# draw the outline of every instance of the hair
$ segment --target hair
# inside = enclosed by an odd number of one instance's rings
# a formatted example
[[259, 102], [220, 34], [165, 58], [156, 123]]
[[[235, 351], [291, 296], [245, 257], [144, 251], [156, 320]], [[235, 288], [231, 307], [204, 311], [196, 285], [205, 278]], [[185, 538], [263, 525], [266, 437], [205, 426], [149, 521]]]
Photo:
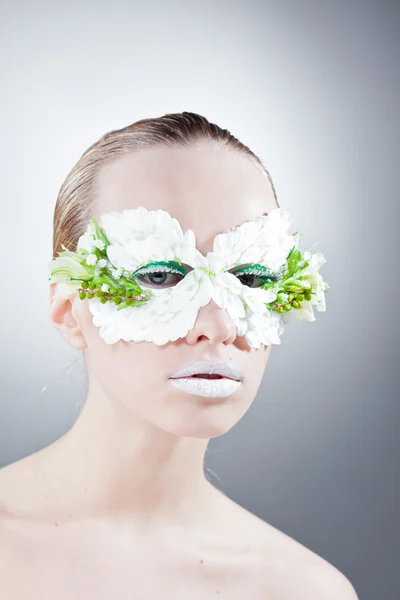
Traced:
[[67, 176], [60, 189], [54, 210], [53, 227], [53, 258], [61, 249], [62, 245], [71, 250], [75, 250], [80, 236], [85, 230], [92, 215], [95, 192], [94, 187], [95, 176], [102, 166], [120, 155], [151, 147], [184, 146], [189, 147], [199, 141], [209, 141], [237, 152], [250, 158], [270, 183], [277, 206], [279, 206], [275, 189], [269, 173], [259, 158], [246, 146], [228, 131], [208, 121], [204, 116], [191, 112], [169, 114], [156, 118], [143, 119], [123, 128], [106, 133], [86, 150]]

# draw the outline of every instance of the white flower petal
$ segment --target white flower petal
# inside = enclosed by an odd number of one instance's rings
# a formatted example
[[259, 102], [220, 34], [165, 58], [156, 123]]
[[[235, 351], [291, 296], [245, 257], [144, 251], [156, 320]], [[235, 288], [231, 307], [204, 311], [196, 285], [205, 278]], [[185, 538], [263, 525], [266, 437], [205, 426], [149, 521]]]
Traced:
[[262, 215], [252, 221], [246, 222], [231, 230], [217, 235], [214, 240], [212, 253], [208, 253], [207, 258], [212, 265], [221, 260], [226, 269], [243, 264], [252, 263], [260, 263], [275, 271], [285, 264], [288, 252], [296, 243], [295, 238], [286, 232], [291, 222], [291, 218], [288, 212], [277, 208], [267, 215]]
[[95, 265], [97, 262], [97, 256], [94, 254], [91, 254], [87, 255], [85, 260], [88, 265]]
[[95, 245], [95, 242], [93, 234], [93, 229], [90, 223], [87, 226], [86, 232], [80, 236], [77, 246], [77, 250], [85, 250], [89, 253], [91, 253]]
[[97, 239], [95, 239], [93, 243], [95, 247], [96, 247], [101, 250], [103, 250], [105, 248], [105, 244], [103, 240]]
[[300, 308], [294, 310], [296, 316], [299, 320], [311, 322], [316, 320], [311, 303], [310, 301], [304, 300], [300, 303]]

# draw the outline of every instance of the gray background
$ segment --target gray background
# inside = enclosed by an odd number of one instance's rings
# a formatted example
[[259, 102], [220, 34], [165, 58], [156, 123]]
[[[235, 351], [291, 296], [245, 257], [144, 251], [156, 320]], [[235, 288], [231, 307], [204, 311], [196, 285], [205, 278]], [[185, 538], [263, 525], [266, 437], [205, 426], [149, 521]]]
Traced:
[[55, 199], [64, 177], [85, 149], [105, 132], [144, 118], [186, 110], [198, 112], [230, 130], [262, 158], [274, 179], [281, 206], [290, 211], [304, 247], [316, 242], [328, 260], [322, 271], [330, 286], [326, 313], [318, 313], [314, 324], [293, 322], [284, 332], [281, 346], [273, 347], [259, 394], [245, 417], [226, 435], [211, 441], [207, 455], [208, 477], [239, 503], [330, 561], [351, 580], [361, 599], [395, 600], [400, 598], [399, 565], [399, 362], [398, 178], [399, 166], [399, 3], [386, 1], [277, 2], [233, 0], [171, 3], [97, 2], [82, 1], [64, 3], [2, 2], [0, 18], [1, 103], [0, 178], [1, 226], [1, 340], [0, 467], [50, 444], [72, 426], [85, 395], [84, 369], [80, 352], [71, 350], [50, 325], [46, 268], [51, 257], [52, 218]]

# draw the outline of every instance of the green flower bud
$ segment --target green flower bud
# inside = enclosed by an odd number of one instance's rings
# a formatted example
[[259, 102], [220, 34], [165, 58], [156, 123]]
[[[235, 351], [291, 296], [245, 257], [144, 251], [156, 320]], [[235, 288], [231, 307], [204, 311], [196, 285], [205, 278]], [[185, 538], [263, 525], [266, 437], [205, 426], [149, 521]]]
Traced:
[[125, 293], [125, 289], [123, 287], [119, 287], [117, 291], [118, 295], [124, 295]]
[[279, 307], [275, 307], [277, 308], [275, 309], [277, 313], [282, 314], [283, 312], [283, 307], [281, 306], [277, 306]]
[[116, 294], [117, 293], [117, 289], [114, 287], [110, 287], [109, 293], [112, 295]]
[[129, 291], [126, 291], [125, 295], [127, 298], [131, 298], [133, 294], [132, 291], [128, 290]]
[[94, 298], [94, 295], [93, 294], [89, 292], [88, 294], [87, 292], [87, 298], [90, 299]]
[[300, 307], [300, 303], [294, 300], [292, 303], [292, 305], [294, 308], [298, 308]]
[[306, 294], [305, 292], [305, 296], [304, 294], [306, 300], [309, 301], [311, 300], [312, 296], [312, 294], [308, 292]]
[[121, 298], [119, 296], [115, 296], [113, 299], [113, 300], [115, 304], [119, 304], [121, 302]]
[[97, 290], [95, 294], [97, 297], [101, 298], [104, 294], [105, 293], [101, 290]]
[[104, 304], [108, 301], [107, 298], [101, 297], [100, 300], [101, 303]]
[[90, 282], [88, 288], [89, 286], [89, 289], [93, 290], [97, 287], [95, 283], [94, 282]]
[[289, 304], [285, 304], [283, 307], [284, 310], [288, 312], [289, 311], [291, 310], [291, 305]]
[[81, 286], [83, 289], [87, 289], [89, 285], [89, 284], [87, 281], [83, 281], [81, 284]]
[[304, 299], [304, 295], [302, 294], [298, 294], [297, 296], [297, 300], [298, 302], [302, 302]]
[[80, 292], [79, 294], [79, 298], [82, 300], [86, 298], [86, 293], [84, 292]]
[[288, 294], [281, 292], [280, 291], [277, 295], [277, 297], [276, 301], [279, 303], [283, 304], [287, 302], [288, 300]]

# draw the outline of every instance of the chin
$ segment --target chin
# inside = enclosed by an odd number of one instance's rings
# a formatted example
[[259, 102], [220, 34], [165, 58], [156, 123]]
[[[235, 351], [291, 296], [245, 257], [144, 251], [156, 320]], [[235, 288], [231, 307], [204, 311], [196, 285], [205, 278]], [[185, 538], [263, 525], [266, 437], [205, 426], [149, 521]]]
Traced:
[[173, 402], [170, 400], [168, 408], [168, 417], [161, 426], [165, 430], [178, 437], [211, 438], [218, 437], [226, 433], [239, 422], [248, 409], [251, 403], [243, 401], [243, 397], [239, 399], [236, 395], [224, 398], [207, 398], [199, 396], [185, 394], [183, 404], [181, 396], [178, 402], [176, 395]]
[[168, 432], [178, 437], [205, 439], [210, 439], [218, 437], [226, 433], [236, 424], [228, 424], [214, 423], [202, 424], [189, 424], [186, 426], [181, 426], [174, 428], [168, 428]]

